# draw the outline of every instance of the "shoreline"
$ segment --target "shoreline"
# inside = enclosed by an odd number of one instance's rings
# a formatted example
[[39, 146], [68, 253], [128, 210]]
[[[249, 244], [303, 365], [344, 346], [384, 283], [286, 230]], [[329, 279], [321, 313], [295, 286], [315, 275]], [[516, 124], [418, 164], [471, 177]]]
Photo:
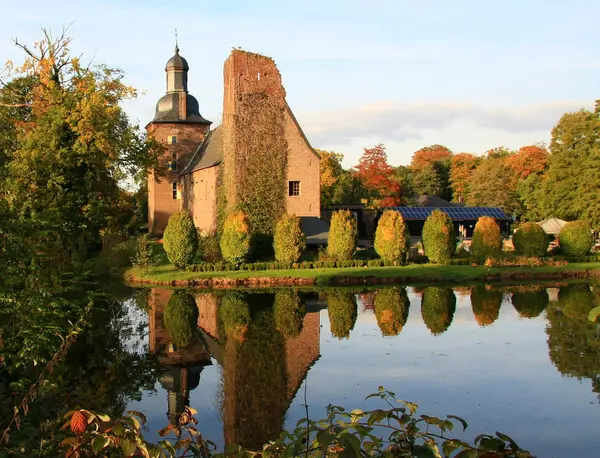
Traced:
[[436, 283], [453, 284], [476, 282], [490, 283], [540, 280], [585, 279], [600, 277], [600, 263], [575, 263], [558, 266], [524, 267], [446, 266], [430, 264], [387, 267], [334, 268], [283, 270], [211, 272], [188, 272], [184, 270], [176, 270], [170, 266], [152, 266], [144, 273], [142, 269], [132, 268], [125, 272], [124, 278], [127, 283], [136, 286], [171, 286], [201, 289], [254, 288], [298, 286], [348, 286], [405, 285], [419, 283], [427, 284]]

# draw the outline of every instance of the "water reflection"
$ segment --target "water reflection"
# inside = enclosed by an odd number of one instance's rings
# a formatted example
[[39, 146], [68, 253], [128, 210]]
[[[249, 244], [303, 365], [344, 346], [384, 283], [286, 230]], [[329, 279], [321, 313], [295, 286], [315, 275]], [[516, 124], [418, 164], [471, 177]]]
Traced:
[[[543, 363], [554, 365], [562, 375], [591, 381], [593, 391], [600, 394], [600, 327], [587, 321], [587, 313], [598, 302], [589, 284], [561, 286], [556, 301], [550, 301], [547, 286], [478, 286], [455, 289], [444, 287], [426, 287], [417, 292], [411, 288], [393, 287], [376, 290], [337, 290], [322, 292], [300, 292], [290, 289], [268, 292], [231, 291], [215, 293], [153, 289], [148, 300], [150, 352], [157, 355], [161, 366], [159, 381], [166, 392], [167, 420], [174, 424], [190, 400], [190, 393], [201, 384], [201, 378], [211, 363], [220, 368], [217, 396], [225, 444], [238, 444], [257, 451], [264, 442], [275, 439], [283, 427], [291, 406], [302, 402], [294, 399], [310, 371], [316, 369], [318, 374], [328, 370], [317, 362], [321, 356], [321, 322], [325, 327], [324, 346], [337, 352], [325, 379], [318, 379], [319, 390], [327, 393], [328, 385], [343, 387], [347, 380], [345, 368], [351, 366], [353, 385], [365, 380], [378, 384], [396, 383], [400, 373], [407, 383], [432, 365], [441, 376], [433, 381], [425, 377], [415, 382], [437, 393], [452, 388], [452, 365], [461, 366], [460, 380], [469, 380], [469, 391], [478, 392], [477, 379], [482, 378], [483, 394], [460, 398], [462, 403], [490, 402], [493, 397], [483, 368], [471, 373], [461, 362], [476, 354], [481, 366], [507, 352], [498, 364], [491, 362], [487, 370], [495, 382], [510, 374], [526, 374], [528, 364], [520, 368], [514, 365], [514, 355], [527, 355], [541, 340], [543, 347]], [[352, 364], [359, 358], [375, 368], [387, 366], [384, 355], [401, 355], [405, 358], [416, 357], [389, 367], [390, 378], [372, 381]], [[522, 348], [506, 347], [516, 339], [513, 330], [517, 325], [536, 338]], [[535, 411], [546, 409], [546, 404], [535, 405], [523, 415], [533, 415], [540, 426], [547, 420], [535, 417]], [[521, 380], [538, 380], [531, 392], [531, 400], [538, 396], [539, 380], [530, 374]], [[370, 325], [391, 338], [384, 340], [365, 330]], [[445, 367], [446, 352], [457, 358]], [[410, 339], [413, 345], [399, 345], [397, 339]], [[362, 399], [343, 400], [352, 408]], [[438, 359], [428, 360], [433, 348]], [[409, 316], [410, 303], [416, 310]], [[326, 331], [328, 317], [330, 333]]]
[[394, 336], [400, 333], [407, 320], [409, 311], [409, 299], [405, 288], [386, 288], [377, 292], [374, 299], [374, 306], [377, 322], [383, 336]]
[[449, 327], [452, 322], [456, 307], [456, 298], [451, 288], [430, 287], [426, 287], [423, 293], [421, 307], [421, 314], [424, 322], [433, 336], [443, 334]]

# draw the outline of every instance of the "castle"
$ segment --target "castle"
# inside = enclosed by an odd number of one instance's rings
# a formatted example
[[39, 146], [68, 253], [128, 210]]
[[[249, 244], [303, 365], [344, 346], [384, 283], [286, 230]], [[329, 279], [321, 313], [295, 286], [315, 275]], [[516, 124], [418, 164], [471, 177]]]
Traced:
[[[174, 56], [166, 63], [166, 94], [158, 101], [154, 118], [146, 127], [147, 133], [164, 146], [163, 162], [168, 169], [165, 175], [159, 177], [151, 172], [148, 177], [148, 228], [151, 233], [162, 234], [171, 214], [185, 209], [191, 214], [197, 228], [205, 233], [215, 232], [217, 224], [219, 187], [222, 183], [228, 204], [235, 203], [233, 195], [243, 195], [245, 183], [240, 183], [232, 173], [224, 173], [224, 164], [228, 164], [228, 170], [247, 160], [248, 151], [244, 150], [244, 134], [249, 131], [259, 131], [278, 123], [280, 137], [266, 142], [264, 148], [273, 154], [269, 156], [273, 173], [279, 168], [284, 176], [281, 197], [285, 196], [285, 211], [300, 217], [309, 243], [326, 243], [327, 225], [320, 220], [320, 157], [310, 145], [286, 101], [280, 74], [273, 60], [264, 56], [234, 49], [224, 65], [224, 87], [223, 124], [211, 130], [212, 123], [200, 114], [198, 101], [188, 91], [188, 63], [180, 54], [176, 44]], [[271, 105], [277, 108], [276, 116], [242, 120], [240, 114], [240, 105], [253, 97], [257, 100], [269, 100]], [[253, 175], [250, 180], [261, 180], [260, 176]], [[263, 163], [261, 174], [267, 173]], [[277, 146], [283, 153], [276, 153]]]

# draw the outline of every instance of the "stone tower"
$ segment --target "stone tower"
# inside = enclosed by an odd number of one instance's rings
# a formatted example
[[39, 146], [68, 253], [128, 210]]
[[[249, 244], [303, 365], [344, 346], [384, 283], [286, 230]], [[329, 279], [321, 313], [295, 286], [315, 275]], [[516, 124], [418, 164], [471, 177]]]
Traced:
[[176, 43], [174, 56], [169, 59], [165, 67], [167, 92], [158, 101], [154, 118], [146, 127], [147, 133], [166, 148], [160, 162], [167, 170], [165, 175], [160, 177], [150, 173], [148, 177], [148, 232], [161, 234], [165, 229], [169, 216], [181, 209], [181, 191], [179, 174], [189, 162], [194, 152], [203, 140], [208, 132], [212, 123], [200, 115], [198, 101], [188, 91], [188, 76], [189, 66], [186, 60], [179, 53], [179, 48]]

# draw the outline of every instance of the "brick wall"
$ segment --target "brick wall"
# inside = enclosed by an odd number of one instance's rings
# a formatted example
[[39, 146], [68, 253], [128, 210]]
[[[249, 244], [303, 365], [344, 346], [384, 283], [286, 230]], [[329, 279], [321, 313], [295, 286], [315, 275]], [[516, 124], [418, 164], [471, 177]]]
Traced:
[[[193, 154], [209, 130], [209, 126], [201, 125], [172, 123], [158, 124], [150, 123], [147, 128], [148, 133], [153, 136], [156, 141], [162, 144], [165, 148], [164, 154], [160, 161], [161, 167], [166, 167], [166, 163], [173, 160], [173, 154], [176, 153], [177, 163], [177, 171], [167, 171], [165, 176], [157, 178], [151, 173], [148, 178], [148, 195], [149, 203], [148, 230], [160, 234], [164, 231], [170, 215], [182, 209], [181, 201], [173, 198], [173, 182], [179, 182], [178, 174], [189, 162]], [[167, 145], [167, 136], [176, 136], [178, 142], [174, 145]]]
[[186, 174], [183, 178], [184, 187], [185, 191], [183, 195], [183, 208], [187, 210], [192, 216], [196, 227], [205, 233], [216, 231], [217, 211], [217, 192], [218, 166], [216, 166], [196, 171], [191, 174]]

